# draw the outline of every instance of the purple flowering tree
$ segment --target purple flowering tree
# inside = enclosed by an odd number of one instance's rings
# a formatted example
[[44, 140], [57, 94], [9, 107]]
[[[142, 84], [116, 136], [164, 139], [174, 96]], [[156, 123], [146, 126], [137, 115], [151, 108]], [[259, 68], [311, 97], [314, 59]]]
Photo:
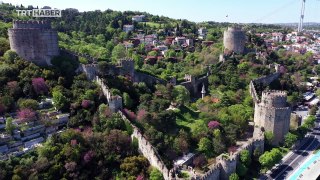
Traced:
[[48, 87], [43, 78], [39, 77], [40, 78], [33, 78], [32, 80], [32, 84], [33, 88], [37, 94], [46, 94], [48, 91]]
[[83, 158], [85, 163], [87, 163], [91, 161], [94, 156], [94, 152], [91, 150], [87, 152], [86, 152]]
[[19, 110], [17, 114], [18, 114], [18, 118], [23, 121], [28, 121], [35, 120], [36, 118], [36, 112], [31, 109], [27, 108]]
[[89, 108], [91, 104], [91, 101], [89, 100], [82, 100], [82, 103], [81, 104], [83, 108]]
[[136, 120], [136, 116], [135, 113], [125, 108], [123, 111], [127, 116], [130, 120]]
[[138, 175], [136, 179], [137, 180], [144, 180], [144, 176], [142, 175]]
[[140, 109], [137, 113], [137, 120], [141, 122], [142, 121], [143, 121], [147, 114], [147, 111], [143, 109]]
[[220, 126], [220, 123], [217, 121], [210, 121], [208, 124], [208, 128], [211, 129], [215, 129]]

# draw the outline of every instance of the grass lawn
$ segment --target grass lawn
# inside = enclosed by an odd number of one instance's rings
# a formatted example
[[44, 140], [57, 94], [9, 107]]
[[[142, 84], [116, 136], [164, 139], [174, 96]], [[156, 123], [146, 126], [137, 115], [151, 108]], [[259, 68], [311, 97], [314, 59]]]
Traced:
[[203, 119], [200, 119], [199, 114], [201, 113], [197, 112], [196, 112], [189, 108], [185, 106], [182, 106], [176, 111], [177, 115], [177, 120], [176, 118], [177, 125], [185, 129], [185, 128], [191, 130], [194, 125], [196, 124], [193, 124], [197, 121], [201, 121]]
[[151, 22], [146, 22], [147, 25], [151, 27], [159, 28], [160, 26], [160, 24], [159, 23]]

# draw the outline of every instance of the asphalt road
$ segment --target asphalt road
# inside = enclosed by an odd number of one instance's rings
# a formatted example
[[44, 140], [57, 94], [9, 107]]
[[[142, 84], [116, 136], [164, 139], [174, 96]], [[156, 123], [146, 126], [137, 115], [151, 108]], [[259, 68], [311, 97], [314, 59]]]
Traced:
[[299, 167], [300, 164], [304, 162], [307, 157], [308, 157], [309, 153], [316, 149], [320, 146], [320, 135], [319, 120], [317, 120], [317, 124], [316, 126], [310, 134], [310, 135], [304, 138], [302, 142], [302, 146], [301, 146], [297, 149], [293, 150], [291, 155], [284, 160], [281, 164], [279, 164], [277, 168], [272, 170], [272, 173], [261, 178], [259, 179], [271, 179], [282, 180], [287, 178], [295, 169]]

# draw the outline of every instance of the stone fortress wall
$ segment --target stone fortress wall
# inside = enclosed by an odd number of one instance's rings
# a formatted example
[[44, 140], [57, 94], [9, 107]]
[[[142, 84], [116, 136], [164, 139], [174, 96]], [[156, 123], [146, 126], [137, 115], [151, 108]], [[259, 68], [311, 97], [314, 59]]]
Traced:
[[[97, 83], [101, 88], [104, 95], [107, 99], [109, 107], [112, 112], [117, 112], [121, 115], [122, 119], [130, 124], [133, 129], [133, 131], [132, 138], [136, 138], [138, 141], [138, 147], [140, 151], [148, 160], [152, 166], [153, 166], [162, 172], [163, 176], [165, 180], [169, 180], [172, 179], [169, 174], [170, 174], [168, 169], [161, 159], [156, 150], [151, 144], [141, 133], [137, 127], [130, 122], [122, 112], [121, 110], [123, 109], [122, 104], [122, 97], [117, 95], [118, 96], [113, 96], [110, 91], [110, 90], [107, 85], [105, 85], [102, 79], [97, 76], [96, 66], [93, 65], [95, 64], [80, 64], [78, 71], [85, 73], [88, 79], [97, 82]], [[126, 72], [130, 73], [130, 71], [126, 70]], [[128, 63], [128, 60], [123, 62]]]
[[[166, 180], [171, 180], [175, 179], [175, 173], [174, 169], [169, 170], [163, 162], [158, 154], [156, 150], [151, 144], [143, 135], [137, 127], [131, 123], [121, 111], [122, 107], [122, 99], [120, 96], [117, 101], [112, 101], [113, 99], [109, 90], [109, 89], [97, 75], [96, 68], [93, 64], [81, 64], [79, 69], [87, 75], [88, 79], [94, 80], [100, 85], [105, 96], [107, 97], [109, 105], [113, 112], [119, 112], [124, 120], [129, 123], [133, 128], [133, 132], [132, 136], [138, 140], [139, 148], [140, 152], [147, 158], [151, 165], [155, 167], [161, 171], [165, 179]], [[228, 179], [229, 175], [236, 172], [236, 166], [239, 160], [239, 155], [241, 151], [247, 149], [252, 154], [255, 149], [259, 149], [260, 153], [264, 151], [264, 137], [263, 133], [257, 133], [258, 130], [255, 129], [254, 136], [250, 139], [234, 153], [226, 157], [223, 154], [217, 157], [217, 163], [207, 172], [201, 177], [195, 176], [194, 179], [209, 180]], [[186, 76], [186, 80], [190, 82], [196, 82], [192, 76]], [[124, 71], [129, 74], [133, 72], [129, 70]], [[94, 79], [90, 78], [94, 76], [96, 77]], [[126, 63], [131, 63], [127, 61]]]
[[224, 31], [224, 35], [223, 42], [225, 49], [228, 50], [238, 53], [242, 53], [244, 52], [246, 40], [246, 36], [245, 32], [240, 29], [242, 28], [232, 27], [228, 27], [228, 29]]
[[260, 99], [256, 91], [256, 90], [255, 86], [259, 84], [261, 84], [265, 86], [269, 85], [272, 82], [280, 77], [280, 73], [278, 72], [271, 74], [267, 76], [260, 77], [251, 81], [250, 82], [249, 87], [249, 91], [255, 103], [260, 102]]
[[[11, 49], [17, 52], [19, 56], [20, 56], [39, 65], [50, 65], [51, 58], [59, 54], [57, 32], [51, 29], [50, 23], [42, 21], [15, 21], [12, 29], [9, 29], [9, 37]], [[144, 156], [149, 160], [150, 164], [161, 171], [165, 180], [174, 179], [173, 177], [174, 171], [167, 168], [161, 159], [156, 150], [141, 133], [138, 128], [131, 123], [120, 110], [122, 109], [122, 98], [119, 96], [112, 96], [112, 95], [109, 89], [97, 75], [97, 70], [96, 59], [87, 55], [64, 51], [64, 53], [70, 54], [75, 58], [84, 57], [89, 60], [89, 64], [80, 64], [78, 71], [84, 72], [90, 80], [96, 81], [101, 86], [103, 94], [106, 96], [109, 106], [113, 112], [119, 112], [124, 120], [129, 123], [133, 128], [133, 132], [132, 137], [137, 138], [139, 145], [139, 149]], [[217, 158], [217, 162], [201, 179], [228, 179], [229, 175], [236, 171], [236, 166], [239, 159], [239, 155], [242, 150], [248, 149], [251, 154], [256, 149], [260, 149], [262, 153], [264, 149], [264, 138], [263, 133], [257, 133], [255, 129], [254, 136], [250, 139], [234, 153], [227, 156], [222, 154]], [[153, 85], [155, 82], [165, 82], [165, 81], [143, 73], [137, 73], [134, 69], [134, 62], [128, 59], [120, 60], [119, 65], [112, 67], [111, 71], [118, 75], [130, 76], [134, 82], [144, 81]], [[245, 36], [241, 30], [230, 28], [225, 33], [224, 41], [225, 43], [225, 47], [236, 52], [243, 52], [244, 48]], [[196, 91], [199, 83], [203, 83], [207, 81], [207, 77], [196, 79], [190, 76], [187, 76], [187, 82], [183, 85], [190, 86], [191, 91]]]
[[123, 108], [122, 103], [122, 97], [118, 95], [112, 95], [109, 88], [104, 84], [103, 80], [96, 76], [95, 80], [97, 83], [101, 88], [104, 95], [107, 99], [109, 107], [112, 112], [117, 112]]
[[96, 65], [97, 64], [80, 64], [78, 69], [77, 70], [78, 72], [82, 72], [85, 73], [88, 79], [89, 80], [94, 81], [100, 86], [102, 91], [108, 102], [109, 107], [112, 112], [117, 112], [123, 108], [122, 99], [122, 97], [118, 95], [112, 95], [108, 86], [104, 84], [103, 80], [97, 76]]
[[184, 80], [185, 78], [185, 82], [180, 83], [180, 85], [184, 86], [189, 91], [191, 95], [196, 95], [201, 93], [201, 89], [203, 85], [208, 86], [208, 74], [199, 78], [197, 78], [191, 75], [186, 74]]
[[239, 163], [239, 158], [241, 151], [246, 150], [248, 150], [251, 156], [252, 156], [254, 151], [258, 149], [261, 153], [264, 152], [264, 135], [260, 130], [259, 128], [255, 128], [253, 137], [247, 140], [242, 146], [238, 148], [236, 152], [226, 155], [228, 154], [223, 154], [219, 155], [216, 159], [216, 164], [212, 165], [209, 171], [206, 172], [201, 178], [197, 178], [197, 179], [206, 180], [228, 180], [231, 174], [236, 172], [236, 168], [238, 163]]
[[267, 131], [272, 131], [274, 134], [276, 139], [275, 143], [280, 142], [277, 140], [282, 140], [284, 136], [289, 129], [290, 121], [290, 115], [291, 111], [287, 104], [287, 97], [286, 92], [280, 91], [264, 91], [262, 94], [261, 101], [257, 93], [255, 85], [260, 84], [266, 86], [272, 82], [280, 77], [279, 68], [280, 67], [276, 66], [276, 73], [271, 74], [267, 76], [260, 77], [251, 81], [249, 85], [249, 90], [255, 104], [255, 118], [254, 116], [255, 125], [254, 134], [252, 138], [250, 139], [241, 147], [234, 153], [228, 156], [222, 154], [215, 159], [217, 159], [217, 163], [211, 167], [211, 169], [202, 177], [199, 179], [206, 180], [216, 180], [221, 179], [225, 180], [228, 179], [229, 175], [236, 172], [236, 166], [239, 160], [240, 152], [243, 150], [248, 150], [252, 156], [255, 149], [259, 149], [261, 153], [264, 151], [264, 132], [262, 132], [261, 127], [263, 127]]
[[262, 85], [267, 86], [272, 82], [280, 77], [280, 72], [279, 64], [275, 66], [276, 71], [275, 73], [255, 79], [251, 81], [249, 87], [249, 91], [254, 101], [255, 105], [254, 118], [254, 122], [256, 126], [261, 127], [266, 131], [272, 132], [274, 135], [274, 139], [272, 143], [276, 145], [283, 141], [284, 137], [289, 131], [290, 126], [290, 122], [291, 110], [287, 103], [287, 96], [286, 92], [280, 91], [263, 91], [260, 99], [256, 91], [255, 85]]
[[157, 151], [151, 144], [143, 135], [137, 127], [131, 123], [121, 111], [119, 111], [119, 112], [122, 117], [122, 119], [129, 123], [133, 128], [133, 131], [132, 138], [136, 138], [138, 141], [139, 149], [144, 156], [145, 157], [147, 158], [151, 165], [161, 171], [165, 180], [169, 180], [173, 179], [170, 174], [173, 172], [171, 170], [170, 172], [164, 163], [161, 159], [160, 155], [157, 152]]
[[18, 20], [13, 22], [13, 28], [9, 29], [8, 32], [11, 50], [15, 51], [19, 56], [26, 60], [42, 66], [51, 65], [51, 59], [55, 56], [59, 56], [58, 39], [57, 31], [51, 29], [51, 25], [50, 22], [44, 21], [24, 21]]

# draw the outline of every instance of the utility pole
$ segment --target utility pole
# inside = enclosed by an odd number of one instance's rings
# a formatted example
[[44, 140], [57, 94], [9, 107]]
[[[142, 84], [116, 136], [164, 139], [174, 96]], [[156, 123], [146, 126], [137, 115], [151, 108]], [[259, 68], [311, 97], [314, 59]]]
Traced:
[[302, 0], [302, 5], [301, 9], [300, 22], [298, 26], [298, 32], [302, 32], [303, 30], [303, 24], [305, 9], [305, 4], [306, 0]]

